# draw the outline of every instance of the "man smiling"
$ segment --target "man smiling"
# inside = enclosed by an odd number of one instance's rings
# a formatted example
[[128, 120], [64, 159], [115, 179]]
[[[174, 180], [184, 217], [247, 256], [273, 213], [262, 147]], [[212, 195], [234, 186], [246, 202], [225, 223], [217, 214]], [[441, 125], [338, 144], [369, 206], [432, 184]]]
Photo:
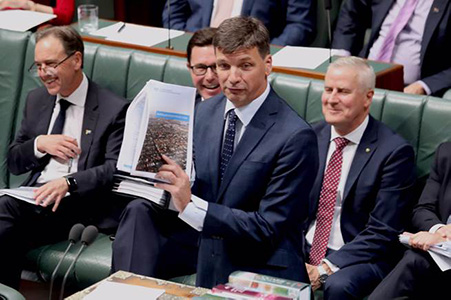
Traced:
[[[30, 92], [27, 98], [22, 124], [15, 140], [10, 146], [8, 154], [8, 167], [10, 172], [17, 175], [32, 171], [23, 186], [35, 186], [35, 205], [7, 196], [0, 197], [0, 282], [17, 288], [20, 278], [20, 274], [23, 257], [30, 247], [64, 239], [71, 226], [77, 222], [98, 222], [108, 213], [111, 202], [110, 193], [113, 176], [122, 138], [127, 104], [125, 100], [98, 86], [87, 78], [82, 71], [84, 46], [80, 36], [72, 27], [52, 27], [36, 33], [35, 62], [30, 68], [31, 74], [40, 78], [44, 86]], [[70, 197], [65, 197], [69, 191]]]
[[187, 60], [188, 58], [187, 66], [190, 71], [190, 73], [193, 83], [197, 90], [199, 96], [196, 100], [196, 104], [200, 100], [204, 100], [212, 97], [221, 92], [216, 71], [216, 59], [213, 44], [213, 39], [216, 32], [216, 28], [206, 28], [198, 30], [194, 33], [189, 42], [187, 48]]
[[374, 93], [375, 77], [373, 69], [362, 59], [354, 57], [340, 58], [330, 65], [326, 74], [322, 102], [322, 109], [325, 120], [314, 126], [318, 139], [320, 169], [311, 196], [309, 227], [306, 236], [309, 261], [307, 268], [312, 286], [315, 290], [323, 285], [325, 299], [361, 299], [370, 293], [394, 265], [399, 257], [396, 247], [398, 236], [402, 231], [407, 222], [409, 203], [412, 199], [410, 192], [414, 181], [414, 153], [412, 148], [406, 141], [369, 115], [369, 111]]
[[124, 211], [113, 247], [113, 260], [114, 270], [126, 270], [145, 275], [166, 278], [197, 272], [197, 285], [208, 287], [227, 282], [230, 273], [239, 269], [301, 281], [308, 281], [302, 253], [303, 242], [302, 227], [307, 218], [308, 208], [308, 192], [311, 188], [318, 167], [316, 140], [313, 130], [269, 87], [268, 78], [272, 68], [272, 60], [269, 50], [269, 35], [267, 30], [258, 20], [248, 17], [239, 17], [226, 20], [219, 27], [214, 39], [218, 77], [223, 93], [197, 105], [194, 133], [196, 179], [191, 190], [188, 175], [169, 158], [163, 157], [168, 163], [159, 169], [158, 177], [169, 180], [171, 184], [161, 184], [157, 186], [170, 192], [178, 213], [163, 211], [147, 201], [139, 199], [131, 202]]

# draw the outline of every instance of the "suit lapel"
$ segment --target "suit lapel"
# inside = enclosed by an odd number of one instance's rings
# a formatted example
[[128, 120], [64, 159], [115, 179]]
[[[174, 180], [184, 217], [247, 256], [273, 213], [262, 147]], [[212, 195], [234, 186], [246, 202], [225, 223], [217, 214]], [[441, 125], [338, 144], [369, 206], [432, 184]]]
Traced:
[[202, 0], [202, 6], [206, 6], [204, 10], [203, 8], [202, 19], [203, 27], [209, 27], [210, 25], [213, 9], [213, 4], [214, 0]]
[[[274, 91], [271, 91], [267, 98], [256, 113], [247, 127], [229, 162], [222, 181], [218, 195], [216, 199], [219, 200], [229, 184], [231, 180], [243, 162], [257, 145], [262, 138], [275, 122], [278, 110], [278, 103], [275, 99]], [[217, 170], [219, 167], [219, 163], [218, 161]]]
[[85, 105], [81, 137], [81, 153], [78, 165], [78, 170], [86, 170], [87, 157], [88, 157], [94, 134], [99, 114], [97, 110], [98, 106], [98, 99], [97, 86], [91, 81], [89, 81], [88, 91], [86, 100]]
[[435, 0], [432, 5], [429, 13], [427, 18], [422, 40], [421, 52], [421, 56], [420, 61], [423, 62], [425, 52], [435, 30], [443, 16], [445, 11], [446, 6], [449, 0]]
[[55, 104], [56, 98], [56, 96], [53, 96], [49, 95], [48, 99], [44, 101], [44, 105], [42, 106], [41, 106], [39, 114], [40, 118], [38, 123], [37, 126], [37, 135], [43, 134], [47, 134], [49, 127]]
[[377, 138], [378, 126], [374, 119], [370, 115], [368, 124], [356, 151], [355, 155], [350, 168], [343, 195], [343, 202], [345, 202], [351, 188], [352, 187], [362, 171], [364, 167], [377, 149]]
[[[209, 149], [208, 156], [208, 162], [209, 174], [211, 174], [211, 183], [212, 189], [216, 195], [219, 187], [219, 174], [218, 170], [220, 163], [220, 153], [222, 145], [223, 134], [224, 126], [224, 115], [226, 100], [223, 96], [222, 100], [218, 100], [216, 105], [212, 107], [210, 122], [207, 123], [209, 127], [206, 131], [206, 137], [203, 142], [209, 143], [212, 147], [206, 147]], [[207, 145], [200, 145], [205, 147]]]

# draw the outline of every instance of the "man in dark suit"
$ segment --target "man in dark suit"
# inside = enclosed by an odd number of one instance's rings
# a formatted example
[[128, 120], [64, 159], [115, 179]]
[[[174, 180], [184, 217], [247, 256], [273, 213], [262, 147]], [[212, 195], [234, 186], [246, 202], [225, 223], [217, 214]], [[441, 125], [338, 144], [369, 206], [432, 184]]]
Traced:
[[33, 246], [65, 238], [71, 226], [76, 222], [82, 221], [89, 222], [100, 221], [102, 211], [109, 211], [107, 202], [117, 158], [120, 148], [125, 121], [126, 103], [123, 99], [89, 81], [82, 71], [84, 46], [80, 35], [71, 27], [53, 27], [36, 33], [35, 62], [29, 71], [39, 76], [44, 86], [30, 92], [27, 98], [21, 127], [14, 142], [10, 146], [8, 156], [8, 167], [10, 172], [17, 175], [32, 171], [23, 185], [37, 187], [34, 191], [35, 205], [7, 196], [0, 197], [0, 282], [17, 288], [20, 277], [21, 266], [26, 250]]
[[270, 32], [271, 44], [280, 45], [308, 45], [314, 36], [315, 21], [314, 1], [308, 0], [243, 0], [242, 4], [236, 3], [233, 6], [233, 0], [172, 0], [170, 3], [170, 11], [166, 2], [163, 12], [163, 27], [193, 32], [205, 27], [217, 27], [215, 18], [221, 5], [220, 1], [231, 3], [230, 12], [226, 17], [230, 17], [239, 15], [246, 16], [251, 16], [256, 18], [263, 22]]
[[199, 30], [195, 32], [189, 41], [187, 47], [187, 68], [189, 69], [192, 81], [194, 86], [197, 90], [196, 101], [196, 105], [201, 101], [212, 97], [220, 93], [221, 91], [216, 70], [216, 59], [213, 44], [213, 39], [217, 29], [208, 27]]
[[414, 180], [414, 153], [412, 148], [406, 141], [369, 115], [369, 110], [374, 92], [375, 78], [374, 70], [362, 59], [355, 57], [346, 57], [338, 60], [330, 65], [326, 74], [322, 103], [323, 114], [326, 120], [313, 126], [318, 138], [320, 169], [311, 194], [311, 216], [306, 237], [309, 262], [307, 268], [314, 290], [323, 285], [326, 299], [357, 299], [368, 295], [390, 270], [397, 256], [394, 245], [397, 245], [398, 234], [403, 230], [407, 217], [411, 190]]
[[414, 229], [419, 231], [414, 234], [405, 233], [410, 235], [409, 243], [414, 249], [406, 251], [403, 258], [393, 270], [379, 285], [371, 295], [369, 299], [392, 299], [405, 296], [409, 299], [425, 299], [429, 298], [444, 299], [450, 295], [447, 286], [451, 281], [451, 271], [447, 270], [442, 272], [429, 254], [425, 252], [429, 249], [431, 245], [451, 239], [451, 151], [451, 142], [440, 145], [437, 150], [434, 163], [429, 177], [420, 199], [414, 210], [412, 222]]
[[[388, 61], [404, 65], [405, 92], [419, 94], [430, 94], [440, 96], [451, 87], [451, 58], [449, 52], [451, 37], [451, 1], [447, 0], [421, 1], [379, 0], [350, 0], [344, 2], [333, 38], [333, 48], [346, 50], [352, 55], [358, 55], [374, 60], [379, 60], [386, 36], [388, 36], [392, 24], [403, 21], [397, 19], [404, 7], [412, 2], [415, 7], [410, 18], [405, 20], [406, 24], [402, 29], [394, 42], [394, 47], [392, 55]], [[364, 46], [365, 33], [367, 28], [371, 28], [371, 33], [368, 44]]]
[[217, 72], [223, 93], [199, 104], [196, 112], [194, 132], [195, 162], [196, 178], [191, 190], [188, 175], [170, 159], [164, 156], [167, 164], [162, 166], [157, 176], [172, 183], [157, 185], [171, 193], [177, 213], [163, 211], [144, 200], [135, 200], [128, 205], [123, 214], [113, 247], [113, 270], [127, 270], [141, 274], [162, 278], [190, 274], [197, 271], [197, 285], [208, 287], [227, 282], [230, 273], [237, 270], [251, 271], [301, 281], [308, 281], [303, 258], [303, 242], [302, 227], [307, 218], [308, 210], [308, 192], [312, 186], [317, 169], [317, 145], [313, 131], [269, 86], [268, 79], [272, 66], [272, 59], [269, 50], [269, 33], [262, 23], [251, 17], [236, 17], [224, 21], [219, 27], [214, 42], [216, 52]]

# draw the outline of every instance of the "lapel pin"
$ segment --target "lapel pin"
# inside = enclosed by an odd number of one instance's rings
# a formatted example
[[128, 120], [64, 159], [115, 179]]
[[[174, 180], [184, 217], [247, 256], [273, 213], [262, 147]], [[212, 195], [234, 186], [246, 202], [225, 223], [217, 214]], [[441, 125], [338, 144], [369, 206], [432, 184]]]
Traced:
[[365, 151], [367, 153], [368, 153], [372, 150], [370, 148], [366, 148]]
[[92, 131], [90, 129], [86, 129], [85, 131], [85, 135], [90, 135]]
[[439, 12], [439, 8], [437, 7], [433, 7], [433, 11], [434, 13], [438, 13]]

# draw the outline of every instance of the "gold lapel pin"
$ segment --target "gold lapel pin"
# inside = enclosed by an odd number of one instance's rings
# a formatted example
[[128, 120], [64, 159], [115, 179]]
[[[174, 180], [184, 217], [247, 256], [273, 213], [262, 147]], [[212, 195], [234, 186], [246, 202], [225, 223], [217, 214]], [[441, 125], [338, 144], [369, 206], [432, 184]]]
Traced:
[[85, 131], [85, 135], [90, 135], [92, 131], [90, 129], [86, 129]]
[[433, 7], [433, 11], [434, 13], [438, 13], [439, 12], [439, 8], [437, 7]]
[[372, 150], [370, 148], [366, 148], [365, 151], [367, 153], [368, 153]]

